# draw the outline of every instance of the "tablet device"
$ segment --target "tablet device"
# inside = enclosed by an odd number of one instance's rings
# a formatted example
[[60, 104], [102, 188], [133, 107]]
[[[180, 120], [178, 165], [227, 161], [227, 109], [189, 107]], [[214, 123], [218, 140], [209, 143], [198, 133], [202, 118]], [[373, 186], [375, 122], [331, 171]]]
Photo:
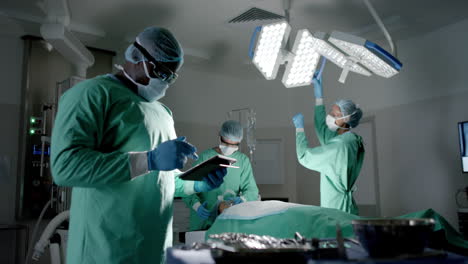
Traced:
[[224, 167], [235, 168], [239, 168], [231, 165], [237, 162], [236, 159], [221, 155], [217, 155], [199, 164], [179, 175], [180, 178], [184, 180], [198, 181], [202, 181], [205, 176], [209, 173], [219, 168]]

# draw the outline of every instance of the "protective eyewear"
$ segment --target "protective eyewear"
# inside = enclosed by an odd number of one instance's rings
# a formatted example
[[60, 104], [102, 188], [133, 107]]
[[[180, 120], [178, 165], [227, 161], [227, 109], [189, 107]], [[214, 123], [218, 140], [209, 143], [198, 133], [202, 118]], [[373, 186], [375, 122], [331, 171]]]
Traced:
[[152, 69], [152, 73], [158, 78], [163, 81], [165, 81], [170, 84], [173, 84], [178, 77], [178, 74], [170, 70], [170, 69], [163, 65], [163, 63], [156, 61], [149, 53], [145, 48], [136, 42], [132, 43], [144, 56], [153, 67]]

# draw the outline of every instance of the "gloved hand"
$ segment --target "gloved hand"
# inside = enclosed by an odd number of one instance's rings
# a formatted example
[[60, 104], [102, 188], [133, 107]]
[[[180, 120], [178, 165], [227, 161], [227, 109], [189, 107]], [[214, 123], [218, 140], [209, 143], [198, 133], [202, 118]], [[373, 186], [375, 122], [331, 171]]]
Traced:
[[241, 199], [243, 198], [237, 197], [232, 197], [234, 198], [230, 198], [229, 201], [232, 201], [234, 205], [241, 204], [239, 203], [245, 202]]
[[212, 212], [210, 212], [206, 207], [207, 203], [206, 201], [201, 205], [200, 205], [196, 211], [197, 215], [201, 218], [206, 220], [207, 219], [211, 216]]
[[293, 122], [295, 127], [298, 128], [302, 128], [303, 130], [304, 126], [304, 117], [302, 113], [300, 113], [296, 114], [293, 118]]
[[320, 78], [316, 78], [314, 75], [313, 82], [315, 98], [318, 99], [323, 98], [322, 78], [322, 76], [318, 77]]
[[219, 187], [224, 181], [223, 179], [224, 177], [227, 173], [227, 168], [223, 167], [220, 168], [213, 171], [203, 178], [203, 181], [195, 181], [194, 186], [194, 191], [198, 193], [201, 192], [207, 192]]
[[196, 147], [185, 141], [187, 139], [184, 137], [179, 137], [174, 140], [170, 140], [162, 143], [155, 149], [151, 151], [147, 152], [148, 168], [151, 172], [153, 170], [166, 171], [170, 171], [176, 169], [181, 169], [187, 161], [187, 156], [195, 160], [199, 158], [196, 153], [197, 150]]

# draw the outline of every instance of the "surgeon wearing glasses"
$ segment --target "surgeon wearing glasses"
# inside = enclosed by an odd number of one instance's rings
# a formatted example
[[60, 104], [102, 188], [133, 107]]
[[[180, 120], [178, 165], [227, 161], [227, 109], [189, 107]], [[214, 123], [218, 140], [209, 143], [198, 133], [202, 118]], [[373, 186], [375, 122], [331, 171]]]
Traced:
[[236, 159], [238, 161], [233, 165], [240, 168], [228, 168], [223, 184], [218, 188], [205, 192], [201, 192], [182, 199], [190, 209], [190, 230], [206, 230], [212, 225], [217, 215], [230, 205], [235, 205], [243, 202], [258, 200], [258, 189], [253, 175], [250, 161], [248, 157], [239, 151], [239, 145], [243, 138], [243, 129], [240, 123], [234, 120], [230, 120], [223, 123], [219, 133], [219, 145], [211, 149], [209, 149], [201, 153], [199, 158], [194, 165], [196, 165], [219, 154]]
[[188, 158], [197, 159], [196, 148], [181, 137], [176, 136], [172, 114], [169, 108], [158, 101], [177, 78], [177, 72], [183, 63], [183, 50], [171, 32], [164, 28], [150, 27], [141, 32], [125, 52], [126, 62], [118, 73], [105, 75], [82, 81], [64, 93], [60, 100], [52, 138], [51, 160], [53, 179], [58, 185], [73, 187], [67, 255], [67, 263], [165, 263], [166, 248], [172, 245], [173, 196], [185, 197], [198, 192], [208, 192], [220, 186], [227, 171], [225, 167], [211, 172], [201, 181], [184, 181], [177, 177]]
[[293, 118], [293, 122], [296, 128], [296, 150], [299, 163], [308, 169], [317, 171], [321, 173], [320, 184], [321, 207], [325, 207], [338, 209], [351, 214], [358, 214], [358, 210], [353, 195], [354, 187], [362, 167], [365, 153], [362, 137], [352, 132], [353, 128], [357, 127], [363, 114], [360, 108], [353, 102], [349, 100], [338, 100], [332, 106], [328, 116], [323, 101], [323, 90], [321, 77], [313, 79], [316, 100], [315, 113], [315, 130], [321, 145], [316, 147], [310, 147], [304, 131], [304, 118], [302, 114], [298, 114]]

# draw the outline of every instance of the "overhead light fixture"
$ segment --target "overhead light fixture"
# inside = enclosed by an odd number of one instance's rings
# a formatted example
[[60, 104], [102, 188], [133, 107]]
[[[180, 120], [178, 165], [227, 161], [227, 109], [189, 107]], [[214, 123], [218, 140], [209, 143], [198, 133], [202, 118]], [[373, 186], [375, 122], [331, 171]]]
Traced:
[[316, 48], [321, 55], [341, 68], [345, 68], [347, 64], [350, 65], [350, 70], [356, 73], [367, 76], [373, 75], [367, 70], [363, 67], [358, 64], [353, 62], [342, 52], [337, 49], [332, 45], [326, 41], [327, 34], [323, 32], [317, 32], [312, 35], [317, 43]]
[[308, 85], [310, 85], [317, 67], [318, 62], [320, 58], [320, 54], [318, 53], [316, 48], [317, 44], [315, 40], [311, 35], [307, 29], [298, 30], [292, 51], [292, 57], [288, 63], [283, 77], [282, 81], [286, 88], [290, 88]]
[[363, 65], [375, 74], [385, 78], [389, 78], [397, 74], [401, 69], [402, 65], [400, 61], [394, 57], [392, 55], [376, 44], [365, 39], [349, 34], [337, 31], [333, 31], [328, 40], [336, 46], [347, 53], [350, 57]]
[[291, 61], [286, 67], [285, 73], [282, 81], [286, 88], [290, 88], [302, 86], [310, 85], [317, 67], [321, 55], [341, 68], [345, 68], [349, 65], [350, 70], [359, 74], [367, 76], [373, 75], [367, 70], [349, 58], [342, 52], [326, 41], [326, 34], [323, 32], [318, 32], [311, 34], [306, 28], [298, 31], [293, 49], [292, 50]]
[[289, 36], [291, 29], [290, 25], [285, 22], [280, 22], [271, 24], [261, 27], [260, 33], [253, 57], [253, 64], [257, 67], [267, 80], [275, 79], [280, 65], [284, 62], [284, 56], [283, 51]]
[[[298, 31], [291, 51], [285, 50], [291, 29], [287, 21], [263, 26], [256, 28], [250, 42], [249, 54], [255, 65], [267, 80], [275, 80], [280, 64], [287, 63], [282, 82], [288, 88], [311, 85], [321, 55], [343, 69], [339, 81], [344, 83], [350, 71], [366, 76], [374, 74], [387, 78], [391, 77], [398, 73], [402, 67], [401, 62], [378, 45], [365, 39], [346, 33], [335, 31], [329, 36], [323, 32], [310, 33], [306, 28]], [[254, 52], [255, 38], [260, 31], [257, 43]], [[324, 63], [319, 71], [323, 70]]]

